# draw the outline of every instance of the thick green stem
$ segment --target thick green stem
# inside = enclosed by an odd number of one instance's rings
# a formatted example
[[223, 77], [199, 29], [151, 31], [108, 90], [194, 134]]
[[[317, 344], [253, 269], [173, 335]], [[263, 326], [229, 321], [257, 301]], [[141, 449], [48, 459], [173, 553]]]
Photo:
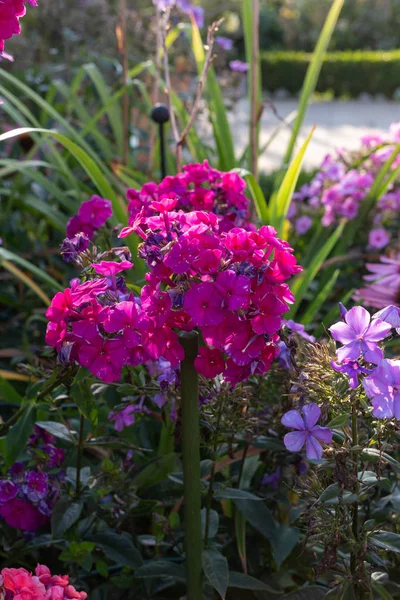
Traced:
[[201, 519], [201, 489], [200, 466], [200, 433], [198, 404], [199, 400], [198, 387], [198, 376], [194, 366], [194, 361], [198, 353], [198, 332], [183, 332], [180, 337], [180, 341], [184, 349], [185, 356], [181, 364], [182, 429], [184, 489], [185, 545], [187, 580], [187, 600], [202, 600], [202, 542]]
[[218, 444], [219, 436], [219, 432], [222, 415], [224, 400], [224, 396], [220, 395], [220, 401], [218, 411], [216, 424], [214, 432], [213, 451], [212, 458], [213, 462], [211, 470], [210, 477], [209, 485], [206, 502], [206, 513], [205, 526], [204, 545], [207, 546], [209, 533], [210, 515], [213, 495], [214, 487], [215, 472], [216, 462], [216, 455]]
[[77, 498], [80, 494], [81, 486], [80, 476], [81, 474], [82, 457], [83, 451], [83, 446], [84, 424], [84, 417], [81, 412], [80, 417], [80, 421], [79, 434], [77, 451], [76, 470], [76, 479], [75, 494]]
[[[352, 408], [352, 439], [353, 447], [358, 446], [358, 434], [357, 417], [358, 403], [353, 397]], [[352, 531], [354, 538], [357, 544], [358, 538], [358, 499], [352, 504]], [[350, 567], [353, 578], [355, 577], [358, 568], [357, 561], [357, 552], [353, 551], [351, 554], [350, 563]], [[355, 493], [358, 494], [358, 462], [357, 451], [354, 454], [354, 475], [356, 483], [355, 486]]]

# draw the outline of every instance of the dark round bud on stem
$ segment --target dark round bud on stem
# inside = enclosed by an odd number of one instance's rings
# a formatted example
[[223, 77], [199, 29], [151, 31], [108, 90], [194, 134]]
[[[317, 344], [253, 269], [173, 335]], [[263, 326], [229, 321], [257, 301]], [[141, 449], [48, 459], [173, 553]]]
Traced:
[[156, 103], [151, 112], [151, 119], [155, 122], [159, 124], [163, 124], [169, 121], [170, 116], [169, 113], [169, 109], [167, 105], [160, 103]]

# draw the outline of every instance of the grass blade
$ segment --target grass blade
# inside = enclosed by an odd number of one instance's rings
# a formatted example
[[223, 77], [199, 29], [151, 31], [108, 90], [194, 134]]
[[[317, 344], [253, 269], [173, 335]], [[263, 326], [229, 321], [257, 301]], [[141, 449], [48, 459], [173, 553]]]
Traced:
[[1, 254], [0, 256], [0, 265], [21, 281], [28, 287], [34, 291], [37, 296], [48, 306], [51, 302], [50, 298], [43, 292], [33, 280], [24, 273], [17, 267], [7, 260], [1, 260]]
[[22, 258], [16, 254], [4, 248], [0, 248], [0, 261], [2, 265], [6, 261], [10, 263], [16, 263], [25, 269], [28, 270], [50, 286], [52, 290], [56, 292], [61, 291], [65, 288], [58, 283], [58, 282], [42, 270], [37, 267], [28, 261]]
[[316, 45], [310, 64], [308, 68], [299, 99], [298, 111], [286, 152], [283, 160], [284, 164], [288, 164], [292, 156], [298, 135], [300, 131], [310, 99], [314, 92], [322, 66], [324, 57], [339, 16], [345, 0], [334, 0]]
[[329, 296], [335, 285], [340, 273], [340, 269], [336, 269], [332, 277], [327, 283], [319, 292], [308, 306], [301, 318], [298, 318], [298, 321], [306, 325], [313, 321], [313, 319]]
[[335, 246], [343, 231], [345, 224], [343, 220], [330, 236], [325, 243], [320, 249], [312, 260], [310, 264], [301, 274], [297, 276], [292, 285], [291, 289], [297, 300], [290, 310], [288, 318], [293, 320], [300, 306], [300, 304], [310, 284], [315, 278], [323, 264]]
[[298, 153], [290, 165], [284, 177], [277, 193], [272, 195], [269, 211], [269, 216], [270, 224], [277, 230], [279, 238], [283, 235], [284, 224], [301, 169], [305, 153], [315, 129], [314, 126]]

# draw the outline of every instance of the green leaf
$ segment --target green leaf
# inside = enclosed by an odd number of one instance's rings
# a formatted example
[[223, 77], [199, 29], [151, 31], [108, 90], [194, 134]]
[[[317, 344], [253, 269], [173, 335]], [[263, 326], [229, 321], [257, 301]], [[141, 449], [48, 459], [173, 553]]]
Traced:
[[305, 153], [313, 135], [315, 128], [313, 128], [307, 137], [296, 156], [291, 163], [284, 177], [277, 193], [272, 194], [269, 210], [269, 224], [277, 230], [278, 237], [282, 238], [285, 220], [291, 203], [292, 198], [300, 173]]
[[361, 480], [363, 484], [368, 486], [370, 485], [374, 485], [384, 481], [388, 481], [383, 478], [378, 479], [377, 475], [375, 472], [371, 471], [362, 471], [358, 473], [358, 478]]
[[394, 600], [393, 596], [386, 589], [382, 584], [376, 583], [372, 583], [372, 587], [382, 600]]
[[292, 132], [284, 158], [284, 165], [288, 164], [291, 158], [308, 106], [310, 100], [315, 89], [322, 66], [325, 54], [345, 0], [334, 0], [316, 45], [311, 62], [308, 68], [299, 99], [297, 116], [292, 129]]
[[172, 453], [167, 455], [158, 457], [146, 466], [132, 479], [135, 486], [145, 489], [160, 481], [167, 479], [178, 467], [178, 456], [174, 453]]
[[229, 578], [228, 562], [224, 556], [219, 551], [214, 548], [210, 548], [203, 551], [202, 556], [204, 573], [211, 586], [217, 591], [220, 597], [224, 600], [228, 586]]
[[110, 529], [109, 529], [88, 537], [89, 540], [95, 542], [96, 546], [102, 549], [106, 556], [115, 562], [122, 565], [131, 567], [135, 569], [143, 564], [143, 560], [140, 553], [134, 545], [130, 535], [125, 532], [120, 535], [116, 532]]
[[[211, 67], [208, 72], [206, 83], [206, 90], [208, 97], [208, 106], [210, 113], [210, 117], [213, 129], [215, 141], [219, 156], [219, 169], [227, 171], [235, 167], [235, 158], [233, 142], [222, 93], [213, 67]], [[205, 60], [205, 53], [199, 29], [193, 20], [192, 29], [192, 47], [197, 67], [198, 75], [202, 73]]]
[[220, 486], [216, 485], [215, 488], [214, 498], [217, 500], [222, 500], [229, 499], [238, 500], [263, 501], [263, 498], [254, 495], [244, 490], [233, 488]]
[[235, 504], [240, 512], [244, 515], [253, 528], [271, 542], [274, 541], [278, 526], [269, 509], [262, 503], [249, 500], [236, 499]]
[[0, 376], [0, 397], [5, 403], [10, 404], [19, 405], [23, 402], [23, 398], [7, 380]]
[[161, 560], [149, 562], [135, 569], [135, 578], [171, 578], [176, 580], [186, 582], [186, 573], [184, 567], [171, 561]]
[[290, 554], [297, 544], [300, 538], [300, 532], [297, 528], [281, 525], [276, 529], [275, 534], [271, 542], [275, 562], [278, 569]]
[[398, 470], [400, 470], [400, 464], [398, 461], [388, 454], [375, 448], [366, 448], [361, 451], [361, 456], [365, 461], [376, 462], [385, 462], [389, 463]]
[[311, 585], [297, 590], [283, 596], [281, 600], [321, 600], [325, 596], [327, 592], [327, 588], [321, 586], [317, 586]]
[[50, 421], [40, 421], [35, 424], [45, 430], [56, 438], [61, 439], [70, 443], [74, 443], [75, 441], [72, 435], [65, 425], [61, 423]]
[[342, 234], [345, 224], [343, 220], [329, 237], [320, 250], [315, 254], [310, 263], [304, 271], [296, 277], [291, 287], [292, 292], [295, 296], [296, 300], [289, 313], [288, 319], [294, 319], [296, 313], [299, 307], [300, 303], [313, 280], [314, 280], [324, 262], [328, 257]]
[[[210, 510], [209, 515], [209, 522], [208, 539], [212, 539], [215, 538], [218, 532], [219, 524], [219, 516], [216, 510]], [[207, 512], [206, 508], [203, 508], [201, 511], [202, 536], [205, 537], [206, 521]]]
[[304, 313], [298, 320], [300, 322], [305, 325], [306, 325], [315, 320], [315, 318], [322, 306], [324, 306], [327, 300], [335, 286], [338, 278], [340, 274], [340, 269], [336, 269], [332, 276], [308, 305]]
[[270, 593], [277, 594], [282, 593], [277, 590], [275, 590], [263, 582], [255, 578], [245, 574], [238, 572], [232, 572], [232, 570], [229, 574], [229, 582], [228, 587], [251, 590], [258, 591], [266, 591]]
[[347, 504], [355, 502], [357, 499], [357, 495], [353, 494], [352, 492], [347, 490], [343, 490], [339, 498], [339, 486], [337, 482], [328, 486], [324, 491], [319, 498], [319, 502], [320, 501], [327, 504]]
[[20, 257], [14, 253], [4, 248], [0, 248], [0, 265], [2, 259], [17, 263], [19, 265], [24, 268], [28, 270], [33, 274], [46, 283], [55, 291], [60, 291], [64, 290], [64, 286], [60, 285], [56, 280], [51, 277], [44, 271], [40, 269], [28, 261]]
[[53, 538], [62, 537], [67, 530], [78, 520], [82, 512], [83, 506], [82, 502], [77, 502], [71, 501], [71, 498], [67, 497], [63, 497], [57, 501], [53, 509], [51, 519], [51, 529]]
[[237, 173], [243, 178], [244, 178], [248, 187], [256, 209], [257, 215], [262, 225], [268, 224], [268, 209], [267, 202], [265, 198], [264, 194], [260, 186], [257, 182], [253, 174], [245, 169], [236, 168], [232, 170]]
[[327, 427], [331, 429], [339, 428], [337, 429], [339, 429], [347, 425], [349, 418], [350, 414], [341, 414], [343, 415], [339, 415], [331, 420], [326, 426]]
[[7, 435], [6, 440], [6, 465], [9, 467], [15, 462], [23, 450], [34, 427], [35, 415], [36, 410], [34, 404], [30, 403], [25, 406], [25, 407], [23, 412], [16, 424], [12, 426]]
[[370, 541], [376, 546], [385, 550], [390, 551], [397, 553], [400, 553], [400, 536], [399, 534], [383, 531], [377, 531], [370, 537]]

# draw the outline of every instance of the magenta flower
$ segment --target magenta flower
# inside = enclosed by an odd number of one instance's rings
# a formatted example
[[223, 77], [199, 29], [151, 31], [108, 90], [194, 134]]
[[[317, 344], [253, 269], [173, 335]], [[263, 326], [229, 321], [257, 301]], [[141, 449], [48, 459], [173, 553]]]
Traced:
[[5, 503], [15, 498], [18, 492], [18, 488], [12, 481], [8, 480], [0, 480], [0, 505]]
[[230, 310], [235, 311], [241, 309], [247, 309], [250, 303], [251, 285], [251, 281], [247, 276], [241, 275], [237, 275], [233, 270], [227, 270], [218, 273], [216, 280], [216, 287], [220, 293], [224, 296], [224, 305]]
[[94, 194], [91, 199], [82, 203], [78, 212], [78, 216], [81, 222], [88, 224], [95, 230], [103, 226], [108, 219], [112, 216], [112, 205], [111, 201], [102, 198]]
[[29, 502], [28, 500], [17, 497], [0, 506], [0, 517], [2, 517], [9, 526], [22, 531], [34, 531], [40, 528], [46, 521], [47, 517], [40, 513], [38, 509]]
[[282, 416], [281, 423], [286, 427], [297, 430], [284, 435], [284, 443], [287, 449], [292, 452], [299, 452], [306, 444], [306, 455], [309, 460], [320, 460], [323, 454], [323, 448], [319, 442], [330, 443], [332, 439], [332, 431], [328, 428], [316, 425], [321, 413], [320, 408], [314, 403], [303, 406], [303, 418], [298, 410], [290, 410]]
[[107, 318], [104, 323], [104, 328], [107, 333], [115, 333], [119, 331], [123, 331], [121, 340], [127, 348], [133, 348], [139, 345], [141, 337], [137, 330], [142, 329], [146, 326], [144, 321], [139, 315], [137, 308], [136, 303], [131, 301], [124, 301], [115, 306], [115, 308], [109, 312]]
[[[19, 20], [26, 14], [25, 0], [3, 0], [0, 4], [0, 53], [3, 54], [4, 50], [4, 44], [5, 40], [9, 39], [14, 35], [18, 35], [22, 32]], [[28, 0], [29, 4], [34, 7], [37, 6], [36, 0]]]
[[368, 311], [362, 307], [357, 306], [349, 310], [344, 317], [344, 322], [340, 322], [333, 325], [329, 330], [335, 340], [340, 342], [344, 345], [336, 351], [340, 363], [347, 359], [357, 360], [362, 355], [367, 362], [371, 362], [375, 364], [379, 364], [383, 356], [382, 352], [377, 343], [382, 340], [387, 336], [391, 329], [390, 325], [378, 319], [371, 320], [371, 317]]
[[22, 487], [23, 492], [24, 492], [29, 500], [33, 502], [38, 502], [44, 499], [48, 492], [49, 483], [47, 474], [39, 472], [30, 471], [25, 474], [25, 482]]
[[194, 284], [189, 291], [185, 294], [184, 303], [184, 308], [193, 320], [196, 325], [201, 327], [206, 326], [213, 326], [221, 324], [225, 316], [225, 312], [222, 307], [223, 297], [214, 283], [208, 282], [203, 283]]
[[81, 366], [86, 366], [90, 372], [100, 379], [106, 382], [118, 381], [121, 375], [121, 370], [124, 365], [128, 363], [129, 359], [129, 355], [126, 351], [125, 344], [120, 340], [108, 340], [103, 338], [99, 335], [90, 339], [90, 344], [81, 345], [77, 351]]
[[349, 359], [344, 359], [343, 364], [338, 364], [332, 360], [330, 363], [332, 367], [335, 371], [347, 374], [350, 380], [350, 386], [353, 390], [357, 388], [359, 383], [358, 378], [361, 374], [367, 374], [371, 373], [371, 369], [368, 369], [360, 365], [358, 361]]
[[363, 384], [365, 391], [370, 399], [373, 407], [373, 415], [379, 418], [393, 418], [400, 419], [400, 360], [384, 359], [376, 369], [367, 377], [363, 380]]
[[225, 361], [222, 354], [220, 350], [208, 348], [203, 346], [199, 349], [199, 353], [194, 363], [196, 369], [200, 374], [209, 379], [212, 379], [223, 372], [225, 368]]
[[119, 262], [107, 261], [103, 261], [99, 263], [92, 264], [92, 266], [97, 273], [102, 275], [106, 277], [110, 277], [113, 278], [117, 274], [125, 270], [133, 268], [133, 263], [126, 261]]

